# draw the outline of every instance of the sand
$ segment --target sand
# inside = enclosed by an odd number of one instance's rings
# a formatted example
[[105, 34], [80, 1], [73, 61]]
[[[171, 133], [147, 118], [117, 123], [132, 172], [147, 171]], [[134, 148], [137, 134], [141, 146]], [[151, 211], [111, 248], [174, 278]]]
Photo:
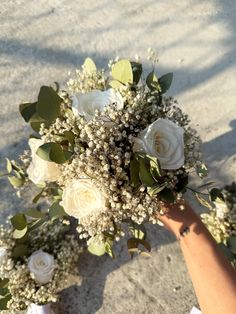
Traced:
[[[82, 64], [85, 57], [91, 56], [100, 67], [105, 66], [108, 60], [117, 55], [121, 57], [132, 57], [137, 53], [145, 60], [148, 46], [159, 52], [159, 75], [170, 71], [174, 72], [174, 81], [169, 93], [175, 96], [184, 110], [189, 113], [193, 123], [202, 137], [204, 157], [210, 168], [210, 178], [222, 184], [229, 183], [236, 175], [236, 90], [235, 86], [236, 68], [236, 2], [232, 0], [225, 1], [215, 0], [199, 0], [163, 1], [157, 0], [135, 1], [121, 0], [111, 1], [105, 0], [97, 1], [41, 0], [37, 1], [23, 0], [0, 0], [0, 126], [1, 130], [0, 143], [1, 170], [6, 156], [13, 158], [27, 147], [26, 139], [30, 132], [18, 113], [18, 104], [23, 101], [34, 100], [41, 85], [59, 81], [63, 87], [68, 78], [67, 72], [74, 70]], [[100, 258], [86, 254], [81, 257], [78, 267], [81, 279], [72, 287], [63, 293], [61, 304], [61, 313], [78, 314], [143, 313], [186, 314], [197, 302], [189, 277], [177, 243], [169, 233], [159, 227], [149, 226], [148, 231], [153, 249], [151, 258], [138, 257], [131, 260], [126, 250], [124, 241], [118, 244], [116, 248], [117, 259], [113, 261], [107, 256]], [[5, 179], [0, 181], [1, 205], [1, 222], [9, 214], [23, 209], [25, 204], [15, 196], [12, 188]], [[150, 65], [145, 61], [148, 70]]]

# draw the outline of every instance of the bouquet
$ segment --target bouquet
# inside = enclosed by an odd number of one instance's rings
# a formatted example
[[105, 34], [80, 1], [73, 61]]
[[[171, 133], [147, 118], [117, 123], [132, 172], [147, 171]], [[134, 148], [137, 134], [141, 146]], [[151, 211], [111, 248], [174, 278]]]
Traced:
[[[0, 226], [0, 296], [0, 310], [8, 309], [10, 313], [16, 313], [29, 307], [32, 307], [32, 314], [34, 308], [38, 305], [45, 305], [51, 302], [55, 302], [57, 299], [58, 292], [65, 288], [67, 284], [68, 275], [74, 270], [80, 249], [78, 242], [72, 235], [68, 234], [68, 225], [58, 220], [51, 220], [44, 224], [44, 228], [40, 227], [31, 231], [26, 238], [22, 238], [18, 239], [17, 232], [11, 227], [6, 227]], [[18, 221], [14, 218], [10, 219], [13, 225], [17, 224], [20, 229], [19, 221], [23, 222], [23, 218], [18, 216]]]
[[191, 127], [189, 118], [177, 105], [177, 101], [165, 94], [171, 85], [173, 74], [168, 73], [160, 77], [156, 74], [157, 55], [150, 49], [149, 58], [152, 62], [152, 70], [146, 77], [143, 72], [143, 66], [139, 59], [132, 61], [125, 59], [110, 60], [107, 70], [99, 70], [91, 59], [87, 58], [82, 66], [68, 82], [68, 91], [60, 90], [57, 82], [55, 88], [48, 86], [41, 86], [37, 101], [20, 104], [20, 112], [26, 122], [30, 124], [35, 133], [30, 136], [29, 143], [30, 150], [20, 156], [20, 163], [6, 160], [10, 183], [20, 190], [32, 184], [38, 187], [39, 192], [33, 199], [34, 204], [42, 200], [50, 201], [49, 215], [58, 218], [68, 215], [77, 219], [77, 230], [81, 239], [86, 239], [90, 252], [101, 256], [106, 252], [113, 256], [113, 243], [125, 235], [124, 223], [129, 225], [128, 247], [131, 252], [150, 249], [150, 245], [146, 239], [145, 222], [158, 223], [156, 212], [162, 213], [163, 203], [177, 201], [188, 188], [189, 173], [195, 170], [202, 179], [207, 173], [207, 168], [201, 161], [200, 139], [196, 131]]
[[203, 221], [207, 227], [210, 232], [231, 262], [235, 268], [236, 266], [236, 183], [232, 182], [230, 185], [226, 185], [223, 189], [213, 188], [209, 194], [214, 206], [210, 207], [210, 212], [201, 215]]

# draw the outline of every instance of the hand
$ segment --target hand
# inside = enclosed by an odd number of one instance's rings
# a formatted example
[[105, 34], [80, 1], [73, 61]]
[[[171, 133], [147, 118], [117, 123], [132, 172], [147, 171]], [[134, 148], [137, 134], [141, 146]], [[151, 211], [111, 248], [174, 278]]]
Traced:
[[179, 238], [180, 234], [185, 228], [189, 228], [192, 227], [196, 230], [197, 226], [201, 221], [199, 217], [186, 202], [183, 199], [177, 203], [165, 203], [163, 210], [164, 214], [157, 213], [157, 218], [163, 223], [165, 227], [173, 233], [174, 233], [177, 238]]

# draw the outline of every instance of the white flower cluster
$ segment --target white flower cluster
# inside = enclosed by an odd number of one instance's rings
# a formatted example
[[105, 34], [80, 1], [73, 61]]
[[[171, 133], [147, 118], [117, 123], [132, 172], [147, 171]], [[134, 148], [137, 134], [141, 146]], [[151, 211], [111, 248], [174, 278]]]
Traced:
[[222, 190], [222, 194], [224, 197], [225, 201], [221, 200], [214, 201], [214, 206], [209, 213], [203, 213], [201, 216], [202, 220], [212, 235], [218, 243], [227, 243], [227, 239], [228, 239], [232, 236], [236, 236], [236, 184], [232, 183], [231, 185], [227, 186]]
[[23, 256], [18, 258], [14, 257], [14, 250], [19, 244], [12, 236], [12, 229], [0, 227], [0, 259], [1, 263], [0, 270], [0, 279], [8, 278], [7, 288], [11, 297], [7, 304], [7, 307], [11, 313], [26, 309], [30, 303], [43, 304], [56, 301], [58, 297], [58, 293], [66, 287], [68, 276], [75, 268], [78, 256], [81, 251], [78, 241], [73, 236], [68, 234], [68, 225], [59, 221], [53, 222], [47, 222], [43, 227], [29, 233], [27, 243], [27, 253]]

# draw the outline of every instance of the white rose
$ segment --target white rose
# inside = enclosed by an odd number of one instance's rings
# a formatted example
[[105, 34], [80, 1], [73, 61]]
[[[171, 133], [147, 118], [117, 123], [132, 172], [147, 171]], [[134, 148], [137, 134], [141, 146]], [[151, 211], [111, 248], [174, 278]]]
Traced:
[[49, 282], [52, 279], [54, 271], [55, 265], [53, 256], [41, 250], [38, 250], [33, 253], [29, 258], [28, 265], [28, 267], [36, 282], [40, 284], [45, 284]]
[[80, 115], [85, 117], [86, 121], [89, 121], [94, 118], [95, 114], [95, 110], [98, 110], [101, 114], [107, 105], [116, 104], [118, 110], [122, 109], [124, 104], [123, 101], [121, 94], [113, 89], [108, 89], [110, 90], [102, 91], [98, 90], [94, 90], [85, 94], [79, 93], [73, 97], [72, 106], [72, 108], [74, 115], [78, 116]]
[[53, 162], [49, 162], [44, 160], [37, 155], [36, 154], [37, 149], [42, 145], [45, 143], [43, 141], [39, 139], [32, 138], [30, 139], [29, 140], [29, 147], [30, 145], [32, 159], [30, 164], [27, 170], [27, 173], [31, 181], [36, 184], [42, 184], [46, 182], [46, 181], [51, 182], [55, 181], [60, 177], [61, 173], [59, 166], [55, 163]]
[[106, 204], [106, 200], [103, 194], [93, 183], [91, 179], [81, 178], [83, 179], [73, 180], [67, 185], [65, 187], [62, 194], [62, 200], [61, 204], [68, 215], [72, 216], [78, 219], [85, 217], [92, 214], [96, 214], [104, 210]]
[[184, 165], [184, 143], [183, 136], [184, 132], [183, 128], [177, 125], [171, 121], [167, 119], [158, 119], [141, 132], [133, 141], [133, 152], [144, 152], [152, 156], [157, 157], [160, 163], [162, 169], [177, 169]]
[[7, 253], [7, 249], [4, 247], [0, 247], [0, 264], [1, 264], [6, 261], [7, 257], [8, 257]]

